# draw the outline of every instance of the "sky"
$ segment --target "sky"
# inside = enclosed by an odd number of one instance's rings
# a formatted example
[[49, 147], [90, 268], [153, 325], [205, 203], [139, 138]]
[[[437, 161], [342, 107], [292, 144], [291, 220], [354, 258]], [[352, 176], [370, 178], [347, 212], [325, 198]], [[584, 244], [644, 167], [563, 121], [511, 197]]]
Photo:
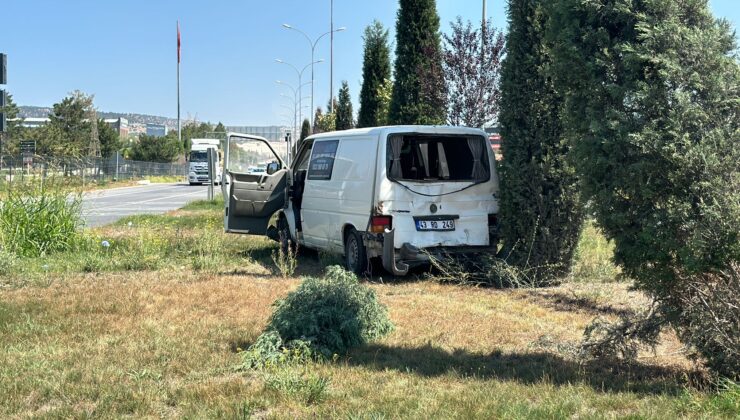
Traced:
[[[230, 125], [293, 125], [293, 94], [287, 87], [276, 85], [275, 80], [282, 80], [296, 87], [299, 81], [295, 70], [274, 60], [281, 59], [300, 68], [311, 62], [311, 49], [308, 40], [298, 32], [281, 26], [286, 23], [305, 32], [313, 39], [330, 30], [330, 0], [212, 0], [207, 2], [186, 0], [130, 0], [113, 2], [108, 0], [2, 0], [0, 7], [0, 52], [8, 54], [8, 90], [19, 105], [51, 106], [75, 89], [95, 95], [95, 104], [100, 111], [136, 113], [175, 117], [177, 94], [176, 24], [179, 19], [182, 37], [181, 92], [181, 118]], [[389, 28], [393, 42], [398, 0], [334, 0], [334, 25], [347, 29], [334, 35], [334, 94], [344, 79], [348, 81], [356, 112], [361, 83], [363, 31], [375, 18]], [[483, 0], [436, 0], [443, 33], [449, 31], [449, 22], [460, 16], [465, 20], [481, 21]], [[326, 61], [315, 65], [314, 106], [325, 107], [329, 97], [329, 37], [325, 36], [316, 45], [314, 59]], [[736, 0], [709, 0], [714, 14], [727, 19], [736, 27], [740, 21], [740, 8]], [[488, 0], [487, 14], [497, 28], [506, 27], [505, 0]], [[303, 88], [303, 106], [310, 104], [310, 84]], [[310, 66], [304, 73], [302, 83], [310, 81]]]

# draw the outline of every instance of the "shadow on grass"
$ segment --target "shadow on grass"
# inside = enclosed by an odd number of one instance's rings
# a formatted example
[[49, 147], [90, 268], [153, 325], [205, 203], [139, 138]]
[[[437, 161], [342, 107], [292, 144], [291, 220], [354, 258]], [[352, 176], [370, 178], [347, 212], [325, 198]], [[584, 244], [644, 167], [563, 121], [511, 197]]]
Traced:
[[527, 294], [526, 299], [551, 309], [562, 312], [584, 312], [588, 314], [596, 316], [601, 315], [628, 316], [633, 315], [635, 311], [625, 308], [621, 308], [606, 304], [599, 304], [593, 300], [586, 297], [580, 297], [569, 295], [561, 291], [546, 292], [528, 295]]
[[451, 352], [429, 345], [414, 348], [394, 347], [382, 345], [371, 345], [350, 352], [347, 359], [349, 365], [367, 367], [381, 371], [392, 370], [411, 373], [425, 377], [432, 377], [450, 375], [507, 381], [514, 381], [525, 384], [548, 383], [558, 385], [585, 384], [597, 391], [610, 392], [632, 392], [641, 394], [674, 395], [681, 394], [687, 385], [686, 374], [694, 375], [682, 370], [642, 364], [591, 363], [581, 364], [546, 352], [520, 353], [504, 353], [497, 351], [487, 355], [471, 353], [460, 349]]

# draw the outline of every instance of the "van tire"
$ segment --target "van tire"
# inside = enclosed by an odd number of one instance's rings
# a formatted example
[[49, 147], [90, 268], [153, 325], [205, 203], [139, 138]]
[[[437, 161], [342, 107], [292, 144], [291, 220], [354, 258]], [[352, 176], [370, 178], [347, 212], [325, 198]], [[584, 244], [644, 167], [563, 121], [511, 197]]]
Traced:
[[281, 215], [279, 219], [277, 224], [278, 234], [278, 241], [283, 253], [287, 255], [289, 251], [295, 252], [296, 246], [295, 241], [291, 238], [289, 226], [287, 221], [284, 216]]
[[359, 276], [363, 276], [367, 270], [367, 257], [365, 247], [361, 236], [354, 228], [350, 228], [345, 237], [345, 265], [348, 271], [350, 271]]

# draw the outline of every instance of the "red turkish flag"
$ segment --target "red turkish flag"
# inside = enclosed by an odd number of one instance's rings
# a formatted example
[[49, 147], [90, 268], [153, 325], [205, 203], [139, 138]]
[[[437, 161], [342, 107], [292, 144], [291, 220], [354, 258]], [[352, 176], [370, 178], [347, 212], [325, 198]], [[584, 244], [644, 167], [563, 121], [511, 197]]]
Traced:
[[179, 25], [179, 20], [177, 23], [177, 58], [179, 64], [181, 61], [181, 37]]

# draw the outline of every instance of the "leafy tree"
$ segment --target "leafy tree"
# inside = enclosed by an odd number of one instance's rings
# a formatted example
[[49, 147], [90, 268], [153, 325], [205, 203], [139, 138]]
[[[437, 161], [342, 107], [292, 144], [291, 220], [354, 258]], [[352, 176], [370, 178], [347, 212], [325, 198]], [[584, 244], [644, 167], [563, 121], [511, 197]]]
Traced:
[[79, 91], [75, 91], [58, 103], [53, 105], [52, 112], [49, 116], [50, 122], [38, 133], [43, 135], [42, 143], [49, 143], [39, 149], [37, 141], [37, 151], [45, 149], [49, 154], [57, 156], [82, 156], [86, 155], [90, 144], [91, 126], [88, 116], [93, 103], [93, 98]]
[[[182, 127], [183, 151], [187, 154], [191, 148], [191, 142], [193, 138], [208, 138], [210, 133], [214, 132], [214, 128], [211, 124], [203, 122], [199, 123], [194, 120], [187, 123]], [[171, 133], [176, 137], [176, 131]]]
[[122, 143], [118, 132], [109, 125], [102, 119], [98, 119], [98, 133], [101, 149], [101, 155], [104, 159], [113, 156], [118, 151], [122, 149]]
[[[360, 104], [357, 127], [373, 127], [385, 124], [385, 119], [381, 123], [381, 98], [377, 95], [385, 82], [391, 79], [391, 71], [390, 50], [388, 32], [379, 21], [375, 20], [372, 24], [366, 27], [364, 35], [363, 80], [360, 96]], [[387, 118], [387, 110], [383, 117]]]
[[391, 124], [443, 124], [446, 120], [446, 99], [439, 29], [439, 17], [437, 13], [435, 0], [401, 0], [396, 23], [396, 47], [395, 78], [389, 117]]
[[509, 31], [507, 38], [507, 55], [503, 62], [501, 92], [501, 116], [504, 161], [500, 171], [501, 182], [500, 213], [504, 246], [501, 253], [507, 262], [526, 270], [530, 278], [541, 284], [568, 273], [582, 223], [582, 216], [576, 177], [566, 158], [568, 147], [563, 141], [563, 129], [559, 114], [563, 101], [545, 72], [550, 62], [542, 37], [548, 21], [540, 2], [533, 0], [510, 0], [508, 9]]
[[8, 93], [6, 105], [0, 109], [0, 112], [5, 113], [7, 121], [7, 132], [4, 136], [2, 142], [2, 149], [0, 153], [11, 155], [17, 155], [19, 152], [18, 147], [23, 135], [25, 131], [22, 125], [23, 120], [18, 118], [20, 110], [13, 100], [12, 95]]
[[227, 131], [225, 126], [220, 122], [218, 122], [214, 129], [214, 132], [221, 133], [226, 133]]
[[335, 114], [336, 130], [346, 130], [354, 127], [352, 104], [347, 81], [342, 81], [342, 85], [339, 91], [338, 98], [338, 102], [334, 114]]
[[157, 137], [154, 136], [140, 135], [137, 143], [132, 148], [130, 155], [130, 159], [138, 161], [157, 162], [174, 162], [183, 152], [182, 147], [176, 136], [168, 134], [167, 136]]
[[328, 113], [324, 114], [318, 116], [318, 118], [315, 122], [315, 133], [321, 133], [335, 131], [336, 129], [336, 113]]
[[313, 121], [312, 134], [319, 133], [321, 132], [319, 128], [319, 123], [323, 116], [323, 112], [321, 107], [320, 106], [316, 108]]
[[576, 169], [582, 181], [583, 192], [600, 226], [615, 243], [615, 259], [626, 275], [634, 279], [637, 287], [655, 297], [663, 321], [674, 326], [683, 342], [692, 343], [715, 371], [735, 379], [740, 378], [740, 309], [740, 155], [740, 71], [734, 34], [728, 22], [714, 19], [705, 0], [645, 0], [637, 2], [625, 0], [596, 1], [558, 0], [549, 5], [554, 21], [550, 32], [555, 60], [550, 72], [565, 94], [564, 119]]
[[496, 122], [498, 116], [500, 101], [500, 92], [499, 88], [501, 65], [504, 49], [504, 35], [494, 28], [491, 21], [487, 21], [484, 28], [473, 27], [469, 20], [465, 25], [459, 16], [451, 25], [452, 33], [444, 35], [443, 62], [448, 98], [448, 122], [452, 125], [463, 125], [473, 127], [482, 127]]
[[310, 122], [307, 118], [305, 119], [304, 119], [301, 127], [300, 140], [301, 142], [306, 138], [311, 135], [311, 126]]
[[378, 126], [382, 126], [390, 124], [389, 119], [390, 106], [392, 98], [393, 86], [393, 82], [391, 79], [387, 79], [379, 85], [377, 90], [378, 106], [376, 117], [376, 122]]

